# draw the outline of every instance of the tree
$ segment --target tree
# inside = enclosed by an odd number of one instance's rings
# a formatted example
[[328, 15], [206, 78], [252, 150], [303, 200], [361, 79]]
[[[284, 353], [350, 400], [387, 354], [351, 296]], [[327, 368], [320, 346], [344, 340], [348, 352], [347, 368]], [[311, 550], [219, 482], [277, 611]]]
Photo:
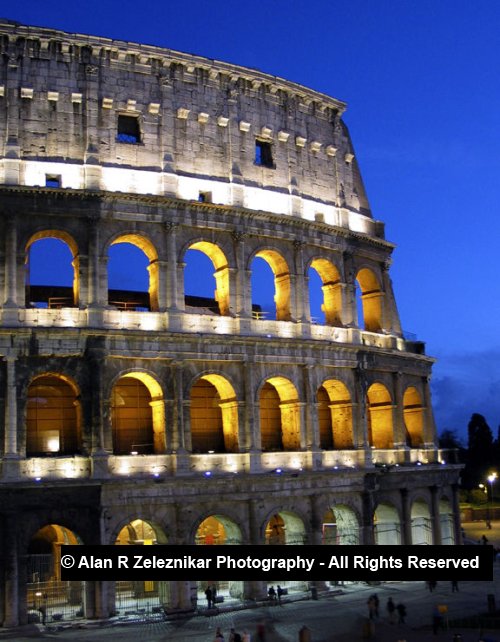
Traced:
[[479, 483], [484, 481], [490, 469], [495, 463], [495, 450], [492, 432], [484, 417], [484, 416], [474, 412], [468, 425], [468, 448], [466, 456], [466, 465], [462, 475], [462, 483], [465, 488], [476, 488]]

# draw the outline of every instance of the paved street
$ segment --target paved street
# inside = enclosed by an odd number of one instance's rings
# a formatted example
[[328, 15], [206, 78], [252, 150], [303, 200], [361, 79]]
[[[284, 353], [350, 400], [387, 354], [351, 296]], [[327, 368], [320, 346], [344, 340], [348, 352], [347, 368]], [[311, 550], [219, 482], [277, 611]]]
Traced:
[[[213, 642], [215, 628], [220, 625], [227, 641], [230, 628], [234, 626], [240, 633], [246, 628], [252, 635], [252, 642], [257, 642], [256, 627], [258, 622], [266, 622], [266, 642], [298, 642], [301, 626], [307, 626], [311, 632], [311, 642], [357, 642], [363, 640], [363, 628], [367, 615], [367, 598], [376, 591], [380, 600], [380, 618], [375, 624], [375, 636], [370, 639], [374, 642], [453, 642], [454, 633], [461, 633], [461, 642], [478, 642], [480, 632], [468, 629], [446, 630], [434, 635], [431, 629], [433, 611], [437, 605], [447, 605], [450, 620], [487, 611], [487, 594], [493, 594], [500, 606], [500, 564], [496, 563], [494, 582], [469, 582], [460, 584], [458, 593], [451, 593], [451, 582], [438, 582], [436, 591], [431, 595], [423, 582], [386, 583], [376, 587], [363, 584], [349, 585], [344, 588], [343, 594], [323, 596], [318, 601], [310, 600], [286, 603], [281, 606], [265, 607], [222, 613], [208, 617], [201, 615], [173, 622], [156, 621], [117, 623], [100, 626], [90, 623], [86, 629], [70, 628], [59, 630], [35, 625], [13, 632], [0, 629], [0, 638], [24, 642], [40, 639], [81, 642], [102, 642], [118, 640], [122, 642], [197, 642]], [[486, 530], [484, 523], [463, 524], [467, 537], [476, 541], [485, 533], [493, 545], [500, 546], [500, 521], [495, 521], [491, 530]], [[407, 622], [403, 625], [389, 625], [385, 606], [390, 595], [396, 603], [403, 602], [407, 608]], [[500, 642], [500, 631], [484, 633], [484, 640]]]

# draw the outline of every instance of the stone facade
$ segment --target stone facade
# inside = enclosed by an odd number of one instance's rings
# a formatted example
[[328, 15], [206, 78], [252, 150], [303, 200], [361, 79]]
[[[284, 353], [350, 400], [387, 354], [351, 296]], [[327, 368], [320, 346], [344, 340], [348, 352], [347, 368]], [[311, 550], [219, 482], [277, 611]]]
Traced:
[[[423, 344], [403, 337], [389, 274], [393, 246], [385, 240], [383, 224], [372, 217], [349, 134], [341, 118], [346, 104], [317, 92], [261, 72], [159, 48], [2, 22], [0, 26], [0, 266], [1, 295], [0, 326], [1, 506], [0, 621], [13, 627], [42, 611], [105, 618], [126, 604], [126, 595], [153, 600], [169, 611], [192, 609], [204, 587], [179, 581], [131, 588], [102, 582], [67, 588], [44, 562], [57, 559], [59, 544], [167, 543], [459, 543], [457, 495], [459, 468], [437, 450], [429, 387], [432, 359], [425, 355]], [[29, 287], [25, 266], [34, 245], [49, 239], [64, 241], [72, 256], [72, 287]], [[148, 257], [149, 292], [112, 294], [108, 287], [109, 249], [120, 242], [135, 245]], [[215, 296], [209, 303], [185, 298], [185, 258], [191, 248], [206, 254], [214, 266]], [[266, 318], [252, 302], [252, 266], [258, 256], [272, 268], [275, 292], [274, 318]], [[230, 599], [258, 599], [266, 595], [265, 583], [234, 583], [218, 588]], [[310, 270], [320, 275], [324, 318], [320, 323], [310, 315]]]

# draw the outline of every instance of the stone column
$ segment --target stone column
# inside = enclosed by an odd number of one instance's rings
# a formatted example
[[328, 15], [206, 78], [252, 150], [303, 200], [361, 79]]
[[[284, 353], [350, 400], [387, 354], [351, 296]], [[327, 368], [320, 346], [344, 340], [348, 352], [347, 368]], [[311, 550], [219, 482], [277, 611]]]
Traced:
[[5, 458], [19, 458], [18, 447], [17, 420], [17, 401], [16, 378], [16, 356], [6, 356], [4, 359], [6, 363], [6, 392], [5, 415], [4, 453]]
[[99, 142], [99, 114], [100, 110], [99, 99], [99, 70], [98, 66], [91, 64], [86, 64], [85, 69], [86, 82], [84, 83], [85, 93], [85, 111], [86, 119], [85, 123], [86, 145], [86, 149], [84, 159], [84, 183], [85, 189], [90, 190], [97, 191], [101, 189], [101, 181], [102, 169], [100, 165]]
[[355, 376], [354, 380], [355, 386], [355, 404], [353, 404], [353, 416], [356, 409], [357, 421], [354, 422], [353, 439], [355, 449], [363, 449], [365, 454], [365, 466], [371, 466], [372, 458], [372, 454], [368, 431], [368, 423], [367, 390], [368, 386], [366, 378], [366, 374], [363, 368], [358, 366], [354, 372]]
[[[259, 519], [258, 502], [255, 498], [248, 500], [248, 518], [249, 540], [249, 544], [254, 545], [260, 545], [264, 544], [263, 537], [261, 536]], [[244, 599], [255, 600], [265, 600], [267, 597], [267, 585], [265, 581], [244, 581]]]
[[[323, 517], [321, 514], [321, 498], [316, 495], [310, 496], [311, 514], [311, 531], [308, 544], [318, 546], [323, 544], [323, 535], [322, 531], [323, 523]], [[313, 587], [320, 591], [327, 591], [327, 583], [323, 580], [316, 580], [309, 583], [310, 588]]]
[[308, 281], [305, 274], [303, 251], [305, 243], [297, 238], [294, 242], [295, 272], [295, 300], [296, 304], [294, 309], [292, 309], [292, 318], [295, 318], [298, 322], [305, 323], [310, 323], [311, 320], [309, 298]]
[[353, 255], [349, 250], [343, 253], [344, 266], [343, 267], [345, 284], [344, 297], [344, 304], [342, 316], [343, 325], [347, 327], [359, 327], [359, 321], [357, 312], [355, 274], [355, 269]]
[[19, 579], [18, 556], [18, 539], [19, 537], [17, 521], [15, 515], [7, 515], [5, 518], [4, 527], [5, 537], [4, 541], [5, 549], [5, 555], [3, 563], [4, 568], [5, 594], [4, 617], [3, 627], [7, 628], [15, 627], [20, 624], [19, 617]]
[[389, 269], [392, 261], [388, 258], [382, 265], [382, 286], [386, 296], [383, 298], [385, 323], [383, 327], [389, 331], [400, 336], [402, 335], [401, 325], [397, 308], [391, 280], [389, 274]]
[[422, 387], [424, 399], [423, 398], [424, 410], [424, 431], [423, 440], [426, 448], [435, 448], [436, 444], [436, 430], [432, 405], [430, 386], [430, 377], [424, 376], [422, 379]]
[[[5, 250], [5, 265], [4, 272], [5, 276], [4, 291], [5, 303], [4, 301], [2, 320], [3, 325], [14, 326], [19, 325], [18, 311], [19, 303], [18, 271], [17, 250], [17, 230], [15, 217], [9, 216], [6, 225]], [[19, 284], [23, 289], [25, 284]]]
[[365, 545], [371, 545], [375, 544], [373, 519], [374, 511], [372, 493], [368, 490], [361, 492], [362, 510], [362, 521], [360, 534], [361, 538], [360, 544]]
[[455, 483], [451, 485], [452, 495], [452, 504], [453, 516], [454, 538], [455, 544], [459, 545], [463, 544], [462, 536], [462, 532], [460, 520], [459, 492], [459, 485]]
[[106, 477], [108, 473], [108, 456], [113, 450], [112, 436], [110, 430], [106, 430], [110, 425], [109, 420], [110, 412], [109, 400], [105, 399], [103, 385], [105, 362], [107, 350], [105, 337], [98, 337], [89, 340], [85, 356], [88, 367], [88, 375], [92, 382], [91, 387], [91, 440], [92, 476], [96, 478]]
[[22, 70], [18, 69], [20, 59], [16, 50], [16, 45], [12, 39], [10, 45], [10, 50], [7, 57], [7, 65], [5, 97], [7, 108], [5, 145], [2, 144], [2, 154], [5, 173], [5, 184], [10, 185], [18, 185], [20, 182], [20, 155], [19, 134], [21, 106], [22, 99], [20, 96], [20, 82]]
[[183, 291], [182, 294], [182, 302], [179, 301], [178, 291], [177, 270], [177, 252], [176, 233], [178, 225], [171, 221], [164, 222], [164, 227], [166, 238], [167, 258], [166, 265], [167, 263], [166, 283], [166, 306], [168, 311], [175, 311], [178, 309], [184, 310], [184, 306]]
[[250, 274], [246, 269], [245, 233], [235, 229], [232, 234], [236, 264], [234, 303], [234, 312], [236, 316], [247, 321], [252, 318], [252, 304], [250, 283], [247, 283]]
[[411, 515], [409, 498], [409, 494], [407, 488], [400, 488], [401, 506], [401, 545], [412, 545], [412, 532]]
[[402, 378], [402, 372], [395, 372], [393, 375], [393, 422], [394, 448], [402, 448], [407, 446], [406, 429], [404, 419], [403, 399]]

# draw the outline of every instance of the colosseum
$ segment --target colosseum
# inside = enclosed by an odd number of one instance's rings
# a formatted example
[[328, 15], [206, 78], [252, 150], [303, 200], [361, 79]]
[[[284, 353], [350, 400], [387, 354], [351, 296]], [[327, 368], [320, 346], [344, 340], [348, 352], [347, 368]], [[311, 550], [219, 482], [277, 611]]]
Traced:
[[[73, 34], [0, 20], [0, 188], [1, 200], [0, 415], [4, 419], [1, 443], [0, 510], [0, 620], [6, 628], [40, 619], [104, 618], [137, 610], [170, 613], [205, 608], [206, 582], [62, 582], [58, 563], [61, 544], [431, 544], [460, 543], [457, 485], [461, 468], [438, 449], [429, 388], [433, 359], [425, 355], [424, 344], [402, 332], [389, 273], [394, 246], [385, 239], [383, 223], [372, 216], [348, 130], [342, 119], [346, 104], [319, 92], [259, 71], [153, 46]], [[216, 583], [219, 601], [229, 605], [263, 599], [267, 583], [237, 581]], [[121, 273], [135, 252], [145, 287], [110, 278]], [[287, 582], [288, 593], [330, 589], [332, 582]], [[65, 283], [54, 257], [60, 252], [70, 277]], [[189, 289], [186, 275], [200, 257], [211, 269], [195, 268]], [[212, 285], [209, 297], [196, 289], [205, 277]], [[260, 287], [271, 290], [272, 306], [266, 306]]]

